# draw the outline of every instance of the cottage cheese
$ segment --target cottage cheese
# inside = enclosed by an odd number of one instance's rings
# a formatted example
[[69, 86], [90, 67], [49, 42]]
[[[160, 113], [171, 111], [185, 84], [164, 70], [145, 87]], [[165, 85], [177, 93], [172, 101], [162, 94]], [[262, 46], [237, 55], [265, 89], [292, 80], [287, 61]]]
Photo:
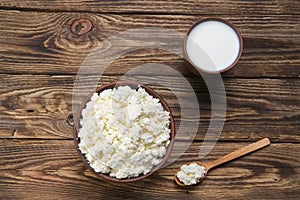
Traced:
[[150, 95], [142, 87], [136, 90], [132, 89], [128, 86], [122, 86], [112, 89], [106, 89], [99, 94], [95, 93], [82, 112], [81, 127], [77, 136], [80, 138], [79, 149], [84, 154], [90, 165], [95, 171], [108, 174], [119, 179], [134, 177], [150, 172], [153, 167], [161, 162], [163, 157], [166, 153], [167, 146], [170, 142], [170, 116], [169, 112], [165, 111], [159, 100]]
[[186, 185], [190, 185], [197, 184], [201, 178], [203, 178], [206, 172], [206, 170], [204, 166], [201, 166], [196, 163], [192, 163], [188, 165], [183, 165], [182, 164], [181, 169], [176, 175], [180, 181]]

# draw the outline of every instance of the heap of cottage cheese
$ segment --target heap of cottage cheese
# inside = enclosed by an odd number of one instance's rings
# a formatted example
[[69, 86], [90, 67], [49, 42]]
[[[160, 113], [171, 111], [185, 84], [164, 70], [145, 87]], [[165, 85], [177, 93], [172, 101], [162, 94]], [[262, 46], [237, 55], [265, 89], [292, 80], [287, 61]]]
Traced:
[[196, 163], [192, 163], [188, 165], [185, 164], [181, 166], [181, 169], [177, 174], [178, 179], [186, 185], [190, 185], [197, 184], [201, 178], [203, 178], [206, 172], [206, 170], [204, 166], [201, 166]]
[[108, 174], [119, 179], [134, 177], [150, 172], [153, 167], [161, 162], [163, 157], [166, 153], [167, 147], [170, 142], [170, 116], [169, 112], [165, 111], [159, 100], [149, 94], [141, 87], [136, 90], [132, 89], [128, 86], [120, 86], [117, 88], [104, 90], [99, 94], [95, 93], [82, 112], [82, 118], [80, 122], [81, 127], [77, 136], [80, 138], [79, 149], [85, 156], [88, 161], [90, 166], [97, 172]]

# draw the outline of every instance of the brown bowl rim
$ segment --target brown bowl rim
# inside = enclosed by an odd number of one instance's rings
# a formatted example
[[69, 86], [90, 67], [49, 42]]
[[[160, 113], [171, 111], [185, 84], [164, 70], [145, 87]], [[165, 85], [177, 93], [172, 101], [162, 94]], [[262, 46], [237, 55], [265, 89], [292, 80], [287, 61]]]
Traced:
[[[87, 167], [91, 171], [99, 177], [105, 180], [121, 183], [127, 183], [139, 181], [148, 177], [160, 169], [170, 156], [174, 144], [175, 136], [175, 125], [173, 115], [171, 109], [163, 98], [151, 88], [148, 86], [143, 84], [139, 84], [131, 82], [119, 82], [115, 81], [117, 82], [112, 82], [98, 87], [94, 90], [85, 98], [81, 104], [79, 109], [74, 116], [74, 130], [73, 139], [78, 153], [82, 161]], [[148, 173], [144, 175], [141, 175], [137, 177], [124, 179], [118, 179], [114, 177], [111, 177], [107, 174], [95, 172], [95, 171], [89, 164], [86, 158], [81, 152], [78, 147], [79, 142], [78, 133], [80, 123], [81, 113], [85, 107], [87, 102], [90, 101], [91, 96], [95, 93], [99, 93], [106, 89], [110, 89], [116, 87], [122, 86], [126, 86], [126, 85], [132, 88], [136, 88], [141, 87], [143, 88], [152, 96], [159, 99], [164, 109], [170, 113], [170, 127], [171, 131], [170, 136], [170, 143], [167, 147], [167, 150], [161, 162], [157, 165]]]
[[[187, 66], [189, 70], [193, 73], [197, 75], [199, 75], [199, 74], [198, 70], [210, 74], [216, 74], [224, 72], [229, 70], [235, 66], [238, 62], [239, 61], [243, 51], [243, 41], [242, 37], [240, 33], [232, 23], [227, 20], [223, 18], [217, 17], [204, 17], [194, 22], [194, 23], [188, 30], [185, 35], [183, 48], [184, 52], [184, 56], [190, 65]], [[226, 24], [234, 30], [237, 35], [239, 39], [239, 43], [240, 47], [239, 49], [239, 53], [234, 62], [229, 66], [221, 70], [217, 71], [208, 71], [199, 67], [196, 66], [190, 59], [187, 53], [186, 42], [187, 44], [187, 39], [189, 34], [193, 29], [196, 26], [201, 23], [202, 23], [208, 21], [218, 21]]]

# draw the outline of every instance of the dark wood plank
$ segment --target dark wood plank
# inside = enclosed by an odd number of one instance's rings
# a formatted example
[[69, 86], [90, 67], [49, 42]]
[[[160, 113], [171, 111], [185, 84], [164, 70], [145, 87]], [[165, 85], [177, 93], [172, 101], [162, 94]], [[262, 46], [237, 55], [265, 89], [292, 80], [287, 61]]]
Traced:
[[[165, 28], [183, 33], [201, 16], [195, 15], [125, 15], [77, 13], [20, 12], [0, 10], [0, 47], [0, 73], [19, 74], [76, 74], [81, 64], [87, 56], [96, 46], [101, 45], [100, 54], [110, 50], [110, 44], [105, 40], [110, 36], [120, 33], [129, 29], [151, 27]], [[278, 15], [271, 13], [263, 17], [255, 15], [228, 15], [224, 16], [236, 25], [241, 32], [244, 40], [244, 52], [240, 61], [235, 68], [223, 74], [224, 77], [300, 77], [300, 28], [299, 24], [300, 16], [288, 12], [284, 15]], [[165, 64], [186, 75], [190, 75], [184, 64], [183, 59], [167, 51], [141, 48], [140, 50], [128, 53], [116, 59], [105, 73], [109, 75], [121, 75], [133, 67], [150, 62]], [[91, 32], [81, 36], [74, 34], [70, 31], [70, 25], [78, 18], [86, 18], [92, 21], [94, 28]], [[103, 64], [105, 60], [94, 58], [89, 62], [95, 66]], [[171, 36], [160, 35], [162, 41], [169, 41]], [[181, 43], [174, 43], [170, 42], [169, 45], [178, 48], [182, 47]], [[267, 0], [259, 3], [255, 2], [255, 5], [265, 4], [273, 4]], [[117, 43], [120, 48], [124, 48], [124, 40]], [[151, 73], [155, 74], [165, 73], [160, 70]], [[131, 39], [142, 35], [130, 35]], [[261, 8], [254, 10], [266, 11]], [[240, 4], [252, 4], [248, 2]]]
[[[227, 113], [223, 131], [219, 139], [222, 140], [254, 140], [264, 137], [270, 137], [272, 141], [291, 142], [300, 142], [300, 137], [299, 133], [300, 127], [300, 114], [299, 79], [224, 79], [227, 96]], [[0, 90], [0, 137], [5, 138], [72, 138], [72, 126], [68, 125], [67, 120], [68, 115], [72, 112], [72, 94], [75, 77], [71, 76], [22, 75], [0, 75], [0, 85], [2, 86]], [[186, 106], [187, 110], [191, 109], [195, 109], [191, 101], [193, 91], [191, 91], [175, 77], [159, 76], [133, 76], [126, 80], [141, 80], [152, 82], [153, 89], [163, 96], [170, 106], [175, 117], [177, 129], [179, 127], [181, 114], [180, 107]], [[194, 76], [190, 77], [186, 77], [196, 93], [199, 102], [201, 118], [198, 133], [196, 139], [203, 140], [207, 130], [211, 115], [210, 111], [211, 107], [209, 94], [203, 81]], [[181, 119], [185, 122], [186, 135], [190, 128], [195, 126], [195, 122], [199, 121], [199, 117], [191, 115]], [[99, 85], [117, 80], [117, 76], [103, 76]], [[92, 80], [97, 78], [97, 76], [86, 77], [81, 88], [83, 92], [88, 92], [85, 86]], [[165, 85], [172, 85], [178, 96], [176, 97], [174, 93], [164, 86], [155, 85], [155, 83], [164, 80]], [[184, 100], [180, 106], [176, 98], [181, 96]], [[185, 139], [189, 136], [183, 135], [178, 135], [178, 139]], [[73, 104], [76, 105], [80, 104], [80, 99]], [[221, 91], [215, 91], [216, 94]]]
[[222, 1], [212, 2], [208, 0], [192, 0], [186, 1], [166, 0], [154, 1], [132, 0], [121, 1], [109, 0], [101, 1], [91, 0], [79, 1], [81, 0], [68, 1], [64, 0], [60, 1], [53, 1], [49, 2], [40, 0], [32, 0], [18, 1], [2, 0], [0, 4], [0, 8], [7, 9], [45, 10], [52, 11], [82, 11], [104, 13], [168, 13], [176, 14], [180, 13], [185, 14], [202, 14], [209, 15], [213, 14], [222, 15], [267, 15], [271, 13], [279, 15], [282, 14], [288, 14], [293, 12], [299, 14], [299, 7], [300, 5], [298, 1], [288, 0], [281, 0], [253, 1], [249, 0], [245, 1], [240, 0], [234, 1]]
[[[175, 162], [146, 179], [140, 182], [125, 184], [112, 183], [101, 180], [85, 168], [79, 157], [71, 140], [2, 140], [0, 142], [0, 191], [2, 199], [19, 199], [25, 197], [31, 199], [43, 199], [50, 196], [57, 199], [79, 199], [84, 198], [103, 199], [165, 199], [202, 199], [213, 198], [256, 199], [298, 199], [299, 195], [300, 177], [299, 158], [300, 144], [273, 144], [261, 150], [221, 166], [211, 171], [204, 182], [194, 187], [188, 188], [181, 188], [173, 181], [173, 174], [181, 164], [198, 159], [198, 153], [201, 143], [194, 142], [187, 152]], [[210, 161], [248, 144], [249, 143], [217, 143], [213, 150], [203, 161]], [[179, 152], [173, 151], [174, 156]]]

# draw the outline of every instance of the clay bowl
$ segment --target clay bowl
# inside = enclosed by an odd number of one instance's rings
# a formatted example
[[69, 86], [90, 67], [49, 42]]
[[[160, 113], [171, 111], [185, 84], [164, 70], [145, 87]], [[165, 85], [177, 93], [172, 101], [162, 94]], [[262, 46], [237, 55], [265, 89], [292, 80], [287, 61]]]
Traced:
[[134, 83], [124, 82], [112, 82], [97, 88], [88, 95], [82, 103], [77, 113], [75, 114], [74, 119], [74, 132], [73, 137], [75, 144], [75, 146], [80, 157], [83, 162], [87, 167], [90, 170], [99, 177], [105, 180], [121, 183], [126, 183], [139, 181], [148, 177], [154, 173], [161, 168], [168, 158], [171, 152], [174, 143], [175, 133], [175, 126], [173, 116], [171, 111], [169, 107], [162, 97], [158, 94], [152, 89], [148, 86], [144, 85], [140, 85], [140, 87], [144, 88], [149, 94], [158, 99], [159, 99], [164, 109], [170, 113], [170, 131], [171, 129], [170, 138], [170, 144], [168, 145], [166, 153], [162, 160], [158, 165], [154, 166], [152, 170], [148, 173], [144, 175], [141, 175], [137, 177], [124, 179], [118, 179], [114, 177], [111, 177], [107, 174], [95, 172], [93, 168], [89, 165], [88, 161], [78, 148], [78, 144], [80, 143], [80, 138], [78, 138], [78, 132], [81, 127], [80, 124], [81, 115], [82, 111], [86, 106], [87, 102], [89, 102], [91, 97], [95, 92], [100, 93], [104, 90], [107, 89], [111, 89], [120, 86], [129, 86], [133, 89], [135, 89], [139, 87], [139, 85]]
[[[242, 37], [240, 33], [235, 27], [234, 25], [227, 20], [222, 18], [216, 17], [204, 17], [195, 22], [188, 30], [186, 33], [183, 46], [184, 56], [186, 62], [185, 63], [186, 67], [193, 73], [196, 75], [200, 75], [200, 72], [203, 72], [209, 74], [216, 74], [224, 72], [229, 70], [233, 68], [238, 62], [242, 54], [243, 48], [243, 41]], [[231, 28], [233, 29], [233, 30], [236, 34], [239, 40], [239, 52], [234, 62], [229, 66], [221, 70], [217, 71], [208, 71], [194, 64], [192, 60], [189, 57], [187, 50], [187, 43], [188, 37], [191, 31], [198, 25], [204, 22], [208, 22], [206, 21], [216, 21], [221, 22], [227, 25]]]

